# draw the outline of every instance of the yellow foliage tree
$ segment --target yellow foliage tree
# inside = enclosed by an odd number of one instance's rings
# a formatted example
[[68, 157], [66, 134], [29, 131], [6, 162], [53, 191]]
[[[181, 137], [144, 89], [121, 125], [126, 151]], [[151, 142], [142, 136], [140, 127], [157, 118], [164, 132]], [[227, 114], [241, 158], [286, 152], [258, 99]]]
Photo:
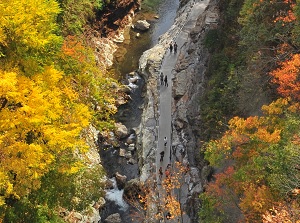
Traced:
[[69, 173], [76, 172], [81, 165], [77, 163], [73, 166], [63, 162], [59, 163], [55, 161], [69, 154], [76, 149], [85, 149], [85, 143], [79, 139], [79, 135], [82, 129], [88, 125], [91, 115], [87, 107], [83, 104], [77, 103], [77, 94], [71, 89], [67, 87], [70, 84], [68, 79], [63, 78], [62, 73], [51, 67], [46, 67], [44, 72], [31, 78], [19, 75], [17, 70], [10, 72], [0, 70], [0, 99], [1, 103], [0, 112], [0, 175], [1, 181], [0, 188], [2, 205], [5, 198], [12, 198], [17, 199], [30, 193], [31, 191], [39, 188], [41, 177], [53, 167], [51, 164], [60, 165], [55, 167]]
[[[6, 61], [5, 62], [10, 66], [21, 66], [23, 71], [31, 73], [39, 68], [43, 64], [51, 62], [48, 57], [57, 52], [53, 49], [58, 49], [62, 38], [55, 33], [57, 29], [56, 18], [60, 11], [58, 2], [54, 0], [50, 0], [46, 1], [42, 0], [1, 0], [0, 5], [0, 56], [5, 57]], [[1, 62], [4, 62], [3, 57]]]
[[[100, 126], [102, 131], [114, 125], [111, 117], [116, 111], [116, 99], [119, 93], [119, 85], [111, 79], [102, 76], [100, 71], [96, 65], [93, 51], [78, 38], [66, 38], [64, 44], [60, 35], [56, 21], [60, 10], [58, 0], [0, 0], [0, 7], [0, 152], [0, 221], [6, 216], [8, 222], [38, 222], [36, 216], [41, 219], [45, 216], [49, 217], [58, 204], [70, 209], [73, 196], [84, 198], [80, 203], [85, 205], [100, 194], [95, 191], [99, 186], [95, 176], [100, 176], [101, 168], [95, 170], [92, 176], [86, 173], [91, 171], [85, 162], [77, 158], [87, 150], [86, 144], [82, 138], [82, 130], [92, 123]], [[62, 196], [66, 202], [62, 204], [61, 200], [56, 198]], [[41, 208], [44, 212], [41, 216]]]

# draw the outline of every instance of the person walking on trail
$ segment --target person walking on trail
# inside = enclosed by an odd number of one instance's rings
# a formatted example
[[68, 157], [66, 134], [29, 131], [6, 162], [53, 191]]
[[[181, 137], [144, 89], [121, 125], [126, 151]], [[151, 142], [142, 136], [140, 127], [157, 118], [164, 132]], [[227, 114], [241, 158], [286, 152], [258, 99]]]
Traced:
[[164, 78], [165, 86], [169, 87], [168, 86], [168, 81], [167, 76], [166, 74]]
[[170, 176], [170, 172], [169, 168], [166, 168], [165, 170], [165, 174], [166, 178], [169, 178]]
[[169, 211], [166, 215], [166, 219], [169, 220], [170, 220], [172, 216], [170, 212]]
[[177, 46], [178, 48], [176, 41], [174, 44], [174, 53], [177, 53]]
[[172, 52], [173, 48], [173, 46], [172, 41], [169, 45], [170, 52]]
[[163, 162], [164, 154], [166, 152], [163, 151], [161, 152], [160, 153], [160, 162]]
[[159, 178], [162, 179], [163, 173], [162, 167], [160, 167], [159, 170]]
[[163, 72], [161, 72], [160, 77], [161, 86], [162, 85], [164, 85], [164, 77]]
[[167, 137], [164, 137], [164, 147], [168, 146], [167, 145]]

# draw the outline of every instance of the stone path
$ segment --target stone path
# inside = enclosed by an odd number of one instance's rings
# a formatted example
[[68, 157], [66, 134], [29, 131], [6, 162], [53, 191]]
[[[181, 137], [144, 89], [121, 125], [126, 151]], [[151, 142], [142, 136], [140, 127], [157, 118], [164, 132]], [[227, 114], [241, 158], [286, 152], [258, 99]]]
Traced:
[[[181, 30], [174, 38], [169, 40], [178, 43], [178, 48], [177, 53], [174, 53], [174, 48], [172, 52], [168, 49], [164, 57], [160, 72], [161, 72], [168, 77], [168, 87], [160, 84], [160, 80], [158, 76], [158, 78], [160, 89], [159, 121], [158, 140], [158, 146], [156, 158], [156, 167], [157, 165], [156, 175], [159, 176], [158, 170], [161, 166], [164, 174], [168, 164], [172, 164], [173, 162], [171, 147], [172, 147], [172, 128], [171, 124], [172, 120], [172, 81], [174, 70], [178, 56], [182, 53], [184, 54], [186, 52], [181, 52], [183, 46], [188, 42], [189, 36], [190, 31], [195, 27], [197, 19], [201, 13], [203, 13], [205, 9], [209, 4], [209, 0], [195, 0], [184, 25]], [[191, 222], [187, 215], [183, 215], [182, 218], [174, 220], [168, 220], [164, 219], [164, 222], [176, 222], [189, 223]], [[187, 185], [183, 186], [180, 191], [173, 192], [177, 195], [185, 199], [188, 192]], [[160, 151], [165, 151], [163, 162], [160, 162]], [[167, 145], [168, 146], [164, 147], [164, 137], [167, 137]], [[164, 193], [161, 186], [159, 184], [158, 187], [160, 193]], [[161, 182], [158, 178], [156, 182]]]

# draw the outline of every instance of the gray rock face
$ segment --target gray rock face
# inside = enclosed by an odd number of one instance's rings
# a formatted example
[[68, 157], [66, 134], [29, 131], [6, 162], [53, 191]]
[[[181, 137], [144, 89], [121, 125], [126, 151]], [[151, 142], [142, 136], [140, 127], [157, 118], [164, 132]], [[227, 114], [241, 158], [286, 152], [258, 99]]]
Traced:
[[145, 20], [139, 20], [134, 24], [134, 28], [135, 28], [142, 31], [148, 30], [150, 27], [150, 23], [149, 23]]
[[212, 167], [207, 165], [208, 166], [204, 166], [201, 171], [201, 176], [202, 180], [206, 183], [207, 182], [209, 177], [211, 176], [213, 172], [213, 168]]
[[110, 215], [103, 221], [106, 223], [121, 223], [121, 218], [119, 213], [115, 213], [115, 214]]

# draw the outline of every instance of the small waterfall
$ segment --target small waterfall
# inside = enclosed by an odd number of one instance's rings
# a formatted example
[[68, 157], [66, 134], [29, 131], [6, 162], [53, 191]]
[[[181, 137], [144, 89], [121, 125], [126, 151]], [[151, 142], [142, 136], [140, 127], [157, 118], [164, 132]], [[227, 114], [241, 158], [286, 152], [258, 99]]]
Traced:
[[123, 194], [124, 190], [119, 190], [117, 187], [117, 185], [115, 177], [114, 177], [110, 179], [112, 181], [113, 185], [113, 189], [106, 190], [106, 199], [115, 203], [119, 208], [119, 210], [124, 211], [126, 211], [128, 209], [129, 205], [125, 202], [123, 198]]

